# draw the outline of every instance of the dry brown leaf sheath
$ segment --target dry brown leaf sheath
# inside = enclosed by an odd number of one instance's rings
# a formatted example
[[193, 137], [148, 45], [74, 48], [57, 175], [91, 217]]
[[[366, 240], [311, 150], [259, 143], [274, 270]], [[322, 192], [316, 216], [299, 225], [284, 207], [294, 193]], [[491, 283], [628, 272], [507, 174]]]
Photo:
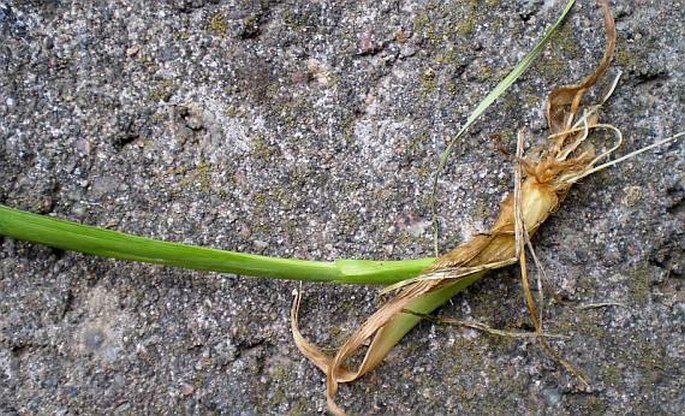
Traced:
[[[595, 71], [579, 83], [558, 88], [549, 94], [547, 109], [550, 136], [547, 148], [535, 155], [518, 159], [517, 195], [509, 195], [501, 205], [499, 215], [488, 233], [474, 236], [469, 241], [440, 257], [419, 278], [403, 284], [400, 292], [366, 320], [340, 348], [334, 357], [327, 355], [303, 338], [297, 324], [301, 293], [297, 293], [291, 314], [293, 335], [300, 351], [326, 374], [328, 407], [333, 414], [345, 414], [333, 400], [339, 384], [355, 380], [378, 366], [390, 350], [421, 318], [420, 314], [429, 314], [463, 286], [477, 280], [488, 270], [520, 262], [525, 265], [524, 243], [558, 207], [574, 182], [590, 172], [601, 158], [608, 156], [609, 151], [597, 157], [590, 146], [581, 146], [591, 130], [601, 128], [617, 130], [611, 126], [598, 124], [597, 106], [590, 107], [579, 117], [582, 96], [606, 71], [612, 58], [616, 39], [615, 26], [607, 1], [600, 2], [603, 11], [606, 30], [606, 46], [603, 58]], [[544, 346], [550, 347], [544, 339], [533, 297], [527, 289], [526, 299], [533, 322]], [[370, 338], [371, 343], [360, 366], [355, 371], [346, 367], [346, 361], [359, 352]], [[569, 370], [575, 373], [569, 363], [554, 355]], [[518, 227], [516, 217], [517, 209], [520, 213]], [[524, 272], [524, 288], [528, 285]]]

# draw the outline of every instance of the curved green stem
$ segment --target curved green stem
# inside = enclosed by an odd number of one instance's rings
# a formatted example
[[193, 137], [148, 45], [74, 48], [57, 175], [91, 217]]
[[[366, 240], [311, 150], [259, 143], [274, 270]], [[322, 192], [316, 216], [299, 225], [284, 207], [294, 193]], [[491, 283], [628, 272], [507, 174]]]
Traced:
[[125, 260], [159, 264], [192, 269], [271, 278], [351, 284], [390, 284], [416, 276], [432, 262], [432, 258], [396, 261], [340, 260], [332, 262], [310, 261], [262, 256], [162, 241], [128, 234], [27, 212], [0, 205], [0, 234], [15, 239], [28, 241], [65, 250]]

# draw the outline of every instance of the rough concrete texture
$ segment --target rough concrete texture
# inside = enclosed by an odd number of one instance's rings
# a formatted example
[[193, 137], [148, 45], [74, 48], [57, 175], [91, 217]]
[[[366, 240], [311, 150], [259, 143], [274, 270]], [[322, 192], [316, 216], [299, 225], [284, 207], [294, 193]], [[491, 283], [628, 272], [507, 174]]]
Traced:
[[[341, 258], [410, 258], [431, 255], [429, 192], [439, 154], [477, 103], [531, 47], [560, 12], [562, 1], [225, 1], [221, 0], [117, 1], [0, 1], [0, 201], [6, 205], [161, 239], [264, 254], [326, 260]], [[580, 392], [574, 380], [531, 341], [502, 338], [439, 324], [423, 323], [394, 350], [380, 369], [341, 390], [338, 403], [355, 414], [682, 414], [685, 408], [685, 290], [683, 258], [685, 210], [685, 146], [682, 140], [588, 178], [578, 185], [534, 240], [560, 302], [546, 302], [547, 331], [571, 337], [554, 344], [590, 377], [592, 391]], [[291, 339], [288, 316], [294, 283], [196, 272], [108, 260], [43, 247], [0, 238], [0, 414], [312, 414], [325, 412], [323, 375], [299, 354]], [[539, 62], [490, 110], [458, 146], [440, 183], [441, 249], [447, 250], [474, 232], [485, 230], [513, 181], [511, 163], [497, 151], [492, 135], [500, 135], [510, 151], [518, 128], [529, 128], [531, 147], [545, 137], [544, 98], [553, 86], [581, 79], [604, 51], [601, 14], [593, 1], [580, 1]], [[634, 1], [614, 5], [620, 41], [611, 74], [624, 71], [620, 84], [601, 116], [625, 132], [623, 154], [684, 129], [683, 3]], [[304, 334], [321, 345], [335, 346], [382, 302], [374, 287], [306, 284], [302, 322]], [[530, 329], [516, 268], [491, 274], [440, 311], [443, 315], [474, 319], [514, 331]], [[582, 304], [612, 302], [621, 304], [583, 310]]]

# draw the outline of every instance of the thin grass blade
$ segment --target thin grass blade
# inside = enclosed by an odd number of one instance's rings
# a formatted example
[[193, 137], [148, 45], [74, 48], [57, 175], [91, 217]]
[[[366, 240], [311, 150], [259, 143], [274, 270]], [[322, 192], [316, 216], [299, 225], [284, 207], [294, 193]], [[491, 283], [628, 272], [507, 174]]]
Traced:
[[434, 252], [437, 257], [439, 253], [438, 243], [439, 239], [439, 229], [436, 206], [437, 202], [437, 187], [439, 178], [446, 165], [455, 145], [458, 141], [467, 131], [472, 125], [487, 109], [491, 105], [511, 87], [514, 83], [528, 68], [540, 53], [551, 37], [563, 21], [574, 4], [576, 0], [569, 0], [566, 4], [561, 14], [558, 18], [532, 50], [527, 53], [524, 57], [511, 71], [506, 77], [495, 86], [477, 106], [471, 113], [464, 124], [455, 137], [451, 139], [445, 151], [441, 154], [438, 167], [433, 178], [431, 198], [431, 204], [432, 218], [434, 233]]

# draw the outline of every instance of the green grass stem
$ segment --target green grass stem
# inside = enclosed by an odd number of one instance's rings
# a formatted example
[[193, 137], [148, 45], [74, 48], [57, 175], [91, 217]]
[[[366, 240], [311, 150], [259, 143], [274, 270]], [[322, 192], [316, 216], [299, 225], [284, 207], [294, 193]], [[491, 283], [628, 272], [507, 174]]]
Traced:
[[118, 259], [173, 266], [184, 268], [259, 277], [350, 284], [390, 284], [416, 276], [432, 262], [433, 258], [394, 261], [356, 260], [345, 259], [329, 262], [279, 258], [214, 249], [151, 239], [23, 211], [0, 205], [0, 234], [14, 239], [28, 241], [60, 249]]

